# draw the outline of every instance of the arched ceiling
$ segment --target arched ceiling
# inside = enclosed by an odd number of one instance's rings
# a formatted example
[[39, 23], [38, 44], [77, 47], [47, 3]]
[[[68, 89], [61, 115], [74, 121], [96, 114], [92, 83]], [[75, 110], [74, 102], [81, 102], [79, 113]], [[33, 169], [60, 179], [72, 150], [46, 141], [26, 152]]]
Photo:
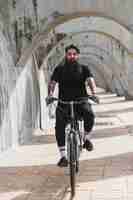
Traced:
[[[81, 60], [83, 57], [88, 59], [90, 61], [91, 59], [91, 64], [94, 65], [97, 72], [100, 76], [100, 77], [104, 77], [106, 83], [105, 85], [109, 88], [111, 89], [111, 81], [112, 75], [115, 76], [118, 81], [119, 89], [121, 86], [124, 94], [125, 90], [122, 88], [126, 88], [126, 87], [121, 81], [121, 79], [125, 81], [125, 74], [124, 74], [126, 70], [123, 71], [123, 67], [120, 62], [120, 65], [117, 59], [118, 53], [116, 57], [112, 55], [112, 52], [110, 53], [108, 48], [105, 48], [99, 44], [98, 39], [96, 44], [94, 43], [93, 45], [84, 41], [84, 43], [83, 45], [81, 41], [82, 39], [80, 37], [79, 44], [77, 40], [76, 42], [81, 50]], [[70, 43], [71, 43], [71, 40], [74, 40], [74, 37], [81, 34], [85, 32], [77, 32], [79, 33], [74, 33], [67, 36], [67, 37], [60, 41], [60, 44], [59, 44], [52, 50], [47, 58], [51, 57], [50, 59], [51, 61], [52, 56], [56, 57], [56, 51], [58, 48], [57, 55], [58, 53], [59, 52], [61, 52], [61, 54], [57, 56], [57, 63], [53, 59], [52, 63], [54, 63], [54, 66], [53, 67], [60, 62], [58, 59], [58, 56], [60, 59], [63, 55], [62, 42], [64, 45], [64, 47]], [[117, 39], [113, 38], [116, 43], [118, 42]], [[108, 40], [108, 38], [110, 38], [111, 37], [105, 34]], [[100, 32], [95, 31], [94, 32], [96, 34]], [[90, 31], [88, 34], [90, 33], [94, 33]], [[102, 33], [101, 31], [100, 33], [101, 35]], [[73, 38], [71, 37], [72, 35], [73, 37]], [[50, 69], [52, 69], [51, 66]], [[101, 71], [101, 73], [98, 72]], [[100, 58], [103, 57], [102, 59]], [[84, 45], [85, 43], [85, 47]]]
[[[54, 55], [58, 57], [62, 57], [64, 55], [64, 51], [63, 48], [69, 44], [72, 43], [76, 44], [81, 49], [81, 53], [89, 52], [88, 51], [90, 48], [91, 52], [93, 52], [98, 53], [100, 58], [100, 56], [104, 58], [109, 57], [116, 62], [118, 71], [123, 71], [123, 73], [127, 71], [126, 67], [126, 63], [123, 64], [124, 55], [123, 55], [121, 51], [127, 51], [126, 58], [127, 59], [128, 55], [128, 51], [121, 43], [120, 45], [120, 41], [110, 35], [103, 32], [93, 30], [91, 31], [83, 31], [75, 33], [69, 34], [56, 45], [50, 52], [47, 57], [47, 60], [50, 56], [51, 57]], [[92, 37], [94, 34], [94, 40], [89, 40], [89, 36], [90, 38], [92, 34]], [[114, 43], [115, 44], [112, 44], [112, 40]], [[86, 38], [85, 36], [87, 35], [88, 37]], [[100, 37], [96, 37], [99, 36], [100, 34]], [[57, 54], [56, 52], [57, 50]]]
[[[112, 89], [110, 82], [111, 82], [111, 75], [110, 77], [108, 71], [105, 70], [103, 74], [103, 69], [107, 69], [106, 65], [104, 63], [100, 63], [99, 60], [94, 58], [94, 59], [88, 54], [87, 56], [80, 58], [80, 63], [87, 65], [93, 73], [95, 78], [96, 84], [97, 86], [105, 89], [106, 90], [111, 91]], [[112, 72], [113, 71], [109, 70], [110, 74], [112, 74]]]
[[90, 32], [95, 30], [95, 31], [99, 32], [103, 32], [113, 38], [115, 38], [120, 41], [120, 43], [124, 45], [125, 47], [131, 51], [133, 51], [133, 46], [131, 41], [133, 41], [133, 34], [130, 32], [124, 27], [114, 21], [107, 18], [95, 16], [91, 16], [89, 17], [82, 17], [74, 19], [59, 25], [56, 27], [55, 32], [70, 34], [73, 34], [79, 32]]
[[[99, 0], [66, 0], [37, 0], [37, 4], [38, 18], [43, 19], [43, 18], [47, 18], [49, 22], [51, 22], [53, 18], [57, 18], [59, 16], [74, 15], [72, 16], [77, 15], [77, 17], [82, 15], [97, 16], [106, 16], [115, 20], [124, 25], [129, 29], [133, 23], [132, 11], [133, 5], [133, 1], [131, 0]], [[20, 17], [22, 15], [23, 11], [24, 8], [28, 10], [29, 14], [32, 13], [33, 15], [33, 1], [31, 0], [28, 1], [24, 0], [17, 0], [16, 3], [17, 8], [17, 13]], [[7, 1], [8, 2], [13, 2], [11, 1], [5, 0], [1, 0], [0, 6], [1, 5], [8, 5]]]
[[[44, 43], [50, 38], [52, 34], [55, 34], [55, 30], [57, 26], [66, 22], [82, 17], [97, 17], [101, 19], [105, 18], [112, 23], [115, 23], [117, 27], [120, 26], [120, 30], [122, 30], [122, 41], [124, 41], [124, 44], [127, 48], [128, 49], [132, 51], [132, 43], [133, 45], [132, 35], [133, 31], [132, 30], [133, 19], [132, 14], [133, 2], [132, 0], [128, 0], [121, 2], [121, 0], [109, 0], [111, 1], [103, 0], [71, 0], [65, 1], [67, 0], [55, 0], [53, 3], [53, 0], [48, 0], [50, 1], [44, 0], [42, 3], [42, 0], [38, 0], [38, 13], [42, 14], [41, 18], [45, 17], [46, 18], [43, 31], [36, 34], [32, 41], [32, 43], [30, 47], [26, 50], [22, 56], [18, 65], [25, 65], [28, 59], [31, 55], [33, 53]], [[48, 52], [46, 51], [45, 50], [44, 59], [46, 55], [47, 57]], [[112, 32], [109, 33], [114, 37], [118, 34], [112, 34]], [[128, 71], [130, 70], [131, 72], [131, 67], [130, 65]], [[43, 8], [43, 12], [39, 12], [42, 10]], [[126, 15], [122, 14], [126, 12]], [[128, 62], [132, 62], [132, 58], [131, 60]], [[123, 31], [124, 28], [125, 32], [125, 34]], [[123, 33], [124, 33], [124, 37], [123, 38]], [[47, 45], [46, 48], [47, 50]]]
[[[38, 10], [40, 14], [40, 17], [43, 17], [45, 15], [47, 17], [51, 15], [56, 13], [56, 17], [58, 13], [58, 15], [68, 15], [70, 14], [79, 16], [79, 12], [83, 17], [83, 13], [87, 15], [89, 13], [90, 13], [89, 16], [99, 15], [103, 16], [107, 16], [110, 18], [114, 19], [120, 23], [130, 28], [130, 26], [132, 23], [132, 15], [133, 1], [131, 0], [123, 0], [125, 1], [119, 0], [108, 0], [110, 1], [104, 0], [66, 0], [48, 0], [50, 1], [44, 0], [38, 0]], [[126, 13], [126, 15], [124, 14], [122, 13]]]
[[[99, 17], [103, 17], [104, 16], [96, 12], [92, 12], [94, 13], [87, 11], [89, 12], [85, 12], [81, 13], [81, 12], [67, 15], [59, 17], [58, 17], [48, 24], [46, 30], [44, 32], [40, 33], [39, 33], [34, 37], [31, 45], [30, 48], [25, 51], [21, 58], [19, 63], [22, 64], [22, 63], [24, 64], [30, 55], [32, 53], [39, 47], [44, 39], [48, 37], [48, 35], [50, 32], [50, 31], [54, 30], [57, 26], [63, 23], [71, 20], [78, 17], [89, 16], [93, 15], [93, 16], [95, 15]], [[118, 20], [116, 19], [114, 19], [116, 24], [117, 21], [120, 24]], [[125, 24], [124, 23], [124, 27], [127, 28]], [[108, 15], [105, 17], [110, 18]]]

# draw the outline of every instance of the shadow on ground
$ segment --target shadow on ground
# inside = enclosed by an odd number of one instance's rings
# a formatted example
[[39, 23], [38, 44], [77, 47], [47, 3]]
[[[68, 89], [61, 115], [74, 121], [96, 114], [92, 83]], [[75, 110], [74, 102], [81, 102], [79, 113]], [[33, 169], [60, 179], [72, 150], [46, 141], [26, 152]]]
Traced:
[[[4, 168], [0, 168], [0, 174], [1, 178], [0, 191], [1, 194], [12, 192], [16, 193], [16, 197], [12, 198], [12, 200], [28, 200], [40, 199], [47, 200], [59, 200], [63, 199], [63, 197], [69, 186], [69, 174], [67, 168], [59, 168], [54, 165], [44, 165], [46, 166], [37, 167], [33, 166], [33, 167]], [[98, 159], [92, 159], [80, 161], [80, 171], [78, 175], [76, 184], [77, 186], [82, 183], [93, 182], [112, 178], [116, 178], [133, 175], [133, 153], [131, 152], [129, 153], [122, 154], [114, 156], [104, 157]], [[24, 191], [23, 194], [19, 194], [19, 191]], [[7, 186], [8, 183], [8, 188]]]
[[45, 134], [47, 135], [35, 136], [33, 136], [31, 140], [32, 141], [25, 142], [24, 145], [35, 145], [48, 144], [55, 143], [56, 142], [55, 135], [49, 135]]
[[[94, 139], [103, 138], [114, 137], [122, 135], [127, 135], [128, 133], [128, 129], [130, 129], [130, 127], [126, 127], [120, 126], [121, 127], [108, 128], [100, 129], [92, 131], [92, 138]], [[31, 140], [32, 141], [25, 142], [24, 145], [34, 145], [49, 144], [56, 143], [56, 139], [54, 134], [48, 135], [50, 134], [44, 134], [46, 135], [33, 136]]]
[[[32, 200], [34, 199], [39, 200], [43, 198], [43, 200], [53, 200], [51, 199], [58, 200], [62, 200], [62, 196], [64, 196], [64, 194], [68, 186], [68, 176], [64, 176], [64, 169], [60, 169], [58, 168], [54, 165], [45, 165], [47, 166], [35, 167], [21, 167], [13, 168], [15, 167], [9, 168], [0, 168], [1, 183], [0, 186], [0, 199], [2, 198], [2, 194], [9, 194], [10, 192], [10, 195], [14, 193], [14, 198], [11, 199], [13, 200]], [[7, 186], [8, 183], [8, 188]]]

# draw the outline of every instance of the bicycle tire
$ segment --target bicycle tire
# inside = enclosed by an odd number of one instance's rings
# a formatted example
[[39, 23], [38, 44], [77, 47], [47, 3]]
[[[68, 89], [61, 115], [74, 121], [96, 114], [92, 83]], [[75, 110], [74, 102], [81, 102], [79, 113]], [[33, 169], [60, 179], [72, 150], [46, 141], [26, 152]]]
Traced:
[[77, 144], [76, 147], [77, 145], [76, 152], [76, 173], [80, 172], [79, 171], [79, 160], [80, 154], [82, 151], [82, 133], [81, 135], [80, 131], [78, 131], [77, 136], [77, 142], [76, 140]]
[[[75, 144], [75, 152], [76, 166], [76, 173], [80, 172], [79, 171], [79, 160], [80, 152], [80, 148], [78, 143], [76, 139]], [[77, 137], [78, 137], [78, 136], [77, 135]]]
[[73, 197], [75, 196], [75, 192], [76, 178], [76, 160], [75, 153], [74, 149], [75, 151], [75, 146], [74, 135], [72, 134], [70, 134], [70, 161], [69, 165], [70, 169], [70, 180], [71, 192], [71, 196]]
[[80, 172], [79, 171], [79, 161], [76, 161], [76, 173]]

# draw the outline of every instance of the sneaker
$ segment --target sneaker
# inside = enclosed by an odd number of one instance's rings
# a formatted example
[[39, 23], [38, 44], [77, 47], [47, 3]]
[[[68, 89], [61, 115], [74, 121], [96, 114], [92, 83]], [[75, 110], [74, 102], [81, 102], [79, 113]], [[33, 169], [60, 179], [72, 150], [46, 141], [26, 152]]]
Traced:
[[83, 145], [83, 149], [84, 148], [88, 151], [92, 151], [93, 149], [93, 145], [91, 141], [90, 140], [86, 140]]
[[59, 167], [67, 167], [68, 165], [68, 159], [67, 161], [66, 157], [62, 157], [57, 164]]

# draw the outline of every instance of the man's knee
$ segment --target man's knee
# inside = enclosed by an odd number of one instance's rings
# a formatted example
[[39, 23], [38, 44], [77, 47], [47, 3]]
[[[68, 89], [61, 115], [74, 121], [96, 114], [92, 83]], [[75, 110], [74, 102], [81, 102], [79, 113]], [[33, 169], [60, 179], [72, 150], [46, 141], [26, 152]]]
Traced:
[[95, 115], [93, 111], [89, 112], [88, 111], [88, 116], [92, 119], [96, 118], [95, 117]]
[[93, 111], [91, 110], [86, 110], [84, 113], [84, 118], [90, 119], [91, 120], [92, 118], [92, 121], [95, 117], [95, 115]]
[[85, 116], [84, 117], [84, 121], [85, 129], [88, 129], [89, 131], [93, 128], [95, 121], [95, 116], [93, 112], [87, 112]]

